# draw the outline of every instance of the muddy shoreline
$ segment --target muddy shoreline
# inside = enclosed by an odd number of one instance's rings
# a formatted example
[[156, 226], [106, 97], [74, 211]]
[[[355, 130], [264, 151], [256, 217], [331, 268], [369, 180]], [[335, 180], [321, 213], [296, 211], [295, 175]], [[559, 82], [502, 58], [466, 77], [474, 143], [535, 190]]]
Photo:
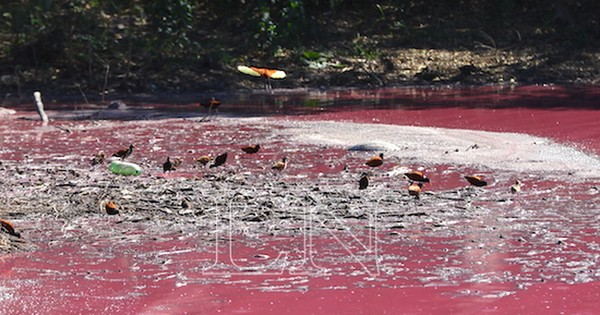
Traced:
[[[50, 124], [42, 127], [34, 112], [18, 111], [0, 123], [0, 217], [12, 221], [21, 239], [0, 232], [2, 274], [0, 296], [12, 310], [25, 310], [34, 305], [48, 310], [77, 313], [81, 309], [142, 313], [165, 311], [177, 313], [198, 309], [229, 313], [249, 308], [276, 314], [290, 309], [286, 298], [329, 296], [334, 299], [357, 292], [361, 297], [337, 307], [349, 310], [367, 301], [369, 308], [383, 312], [391, 307], [380, 298], [403, 292], [408, 297], [393, 303], [434, 311], [455, 307], [457, 299], [521, 310], [523, 297], [559, 286], [582, 290], [580, 297], [597, 282], [597, 226], [599, 197], [598, 156], [556, 139], [519, 133], [519, 121], [512, 125], [512, 132], [466, 130], [457, 125], [442, 127], [403, 126], [395, 114], [405, 117], [403, 110], [363, 110], [356, 120], [356, 111], [305, 116], [222, 117], [201, 122], [204, 112], [133, 109], [100, 112], [93, 121], [85, 117], [98, 110], [49, 110]], [[134, 153], [124, 160], [138, 164], [144, 172], [138, 176], [122, 176], [111, 173], [106, 162], [92, 167], [91, 160], [100, 150], [107, 155], [134, 143]], [[404, 172], [419, 169], [425, 171], [432, 182], [423, 186], [419, 200], [409, 194]], [[229, 153], [226, 164], [209, 169], [194, 161], [199, 155]], [[595, 124], [593, 112], [587, 110], [585, 119], [560, 113], [560, 127], [571, 131], [570, 122]], [[540, 117], [540, 127], [555, 121], [554, 110], [520, 110], [521, 115]], [[468, 187], [464, 174], [481, 174], [490, 183], [484, 188]], [[384, 165], [371, 169], [364, 164], [368, 157], [385, 152]], [[162, 172], [166, 157], [182, 159], [182, 163], [174, 172]], [[467, 127], [480, 120], [481, 112], [461, 111]], [[369, 187], [360, 191], [358, 180], [364, 171], [371, 171]], [[274, 162], [285, 156], [290, 162], [281, 173], [270, 168]], [[255, 154], [242, 153], [241, 146], [260, 142], [261, 150]], [[518, 194], [511, 193], [510, 187], [518, 178], [525, 184]], [[118, 215], [108, 214], [106, 203], [116, 203]], [[545, 297], [529, 304], [534, 309], [549, 298]], [[330, 300], [318, 305], [330, 309]], [[42, 287], [44, 294], [29, 293]], [[575, 139], [585, 139], [584, 129]], [[432, 306], [431, 299], [445, 301]]]
[[[63, 154], [49, 153], [55, 144], [26, 153], [6, 142], [15, 154], [12, 161], [6, 160], [0, 165], [3, 217], [25, 223], [30, 216], [47, 215], [66, 220], [80, 216], [109, 217], [104, 206], [110, 201], [116, 202], [123, 220], [154, 221], [157, 217], [163, 220], [186, 221], [192, 216], [196, 222], [233, 202], [239, 210], [235, 215], [241, 225], [235, 230], [250, 231], [244, 222], [260, 223], [252, 233], [279, 230], [282, 223], [296, 225], [305, 207], [319, 209], [318, 215], [330, 214], [343, 218], [365, 218], [370, 208], [377, 204], [381, 211], [395, 213], [396, 221], [409, 214], [402, 210], [418, 205], [418, 213], [429, 213], [441, 208], [456, 208], [443, 199], [453, 200], [464, 205], [483, 191], [469, 189], [460, 177], [469, 172], [488, 174], [493, 180], [492, 189], [499, 204], [513, 198], [508, 192], [508, 187], [515, 178], [538, 179], [562, 181], [568, 173], [571, 181], [582, 182], [592, 196], [598, 179], [598, 158], [541, 138], [515, 134], [466, 131], [451, 129], [326, 122], [299, 122], [258, 118], [222, 118], [215, 122], [203, 123], [190, 118], [126, 122], [62, 122], [59, 129], [49, 126], [10, 132], [7, 136], [14, 145], [37, 134], [35, 142], [42, 143], [49, 137], [61, 145], [81, 143], [82, 148], [62, 148]], [[109, 173], [106, 162], [95, 166], [88, 164], [102, 143], [111, 143], [101, 137], [119, 137], [122, 132], [140, 135], [129, 139], [139, 147], [130, 160], [141, 165], [145, 172], [140, 176], [128, 177]], [[426, 169], [436, 181], [435, 189], [426, 187], [423, 200], [417, 201], [406, 192], [407, 181], [401, 177], [404, 172], [419, 168]], [[386, 164], [374, 171], [362, 164], [374, 151], [348, 151], [349, 146], [366, 143], [387, 154]], [[222, 150], [230, 152], [229, 162], [220, 168], [208, 169], [194, 161], [194, 157], [210, 150], [215, 155]], [[202, 129], [221, 139], [222, 143], [215, 145], [210, 138], [182, 146], [179, 138]], [[259, 155], [244, 154], [238, 149], [240, 141], [251, 143], [260, 139], [266, 149]], [[177, 171], [166, 173], [161, 170], [162, 160], [168, 155], [181, 157], [184, 162]], [[358, 179], [363, 171], [372, 171], [372, 187], [365, 191], [358, 191]], [[271, 170], [269, 165], [282, 156], [290, 157], [289, 167], [281, 173]], [[21, 241], [11, 236], [13, 246], [4, 240], [4, 249], [9, 251], [23, 247]], [[276, 209], [287, 209], [297, 214], [277, 213]], [[507, 155], [500, 151], [507, 146], [513, 148]], [[35, 126], [37, 122], [22, 121], [25, 125]], [[162, 128], [171, 128], [169, 135], [163, 133]], [[530, 154], [534, 147], [537, 155]], [[395, 137], [403, 134], [411, 137]]]

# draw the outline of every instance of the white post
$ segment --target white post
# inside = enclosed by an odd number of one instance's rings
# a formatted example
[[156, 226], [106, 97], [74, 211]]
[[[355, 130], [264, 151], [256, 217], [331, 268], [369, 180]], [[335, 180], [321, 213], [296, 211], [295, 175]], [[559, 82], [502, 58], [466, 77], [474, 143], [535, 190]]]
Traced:
[[44, 110], [44, 105], [41, 98], [41, 92], [37, 91], [34, 92], [34, 97], [36, 105], [37, 110], [43, 123], [45, 126], [48, 122], [49, 121], [47, 116]]

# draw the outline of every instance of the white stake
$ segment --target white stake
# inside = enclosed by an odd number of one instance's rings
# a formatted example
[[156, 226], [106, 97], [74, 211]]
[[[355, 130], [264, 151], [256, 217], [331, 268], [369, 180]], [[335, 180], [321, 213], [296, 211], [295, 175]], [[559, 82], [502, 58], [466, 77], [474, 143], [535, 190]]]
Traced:
[[41, 120], [45, 126], [48, 122], [48, 118], [44, 110], [44, 105], [42, 101], [41, 94], [41, 92], [37, 91], [35, 91], [34, 94], [34, 98], [36, 103], [36, 107], [39, 115], [40, 115]]

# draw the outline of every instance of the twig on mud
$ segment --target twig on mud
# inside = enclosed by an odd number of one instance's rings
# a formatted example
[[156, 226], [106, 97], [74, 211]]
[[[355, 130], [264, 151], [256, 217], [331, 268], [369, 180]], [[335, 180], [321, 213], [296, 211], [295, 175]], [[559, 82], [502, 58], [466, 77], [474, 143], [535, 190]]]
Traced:
[[58, 129], [66, 132], [67, 133], [72, 133], [72, 131], [68, 128], [61, 125], [55, 125], [57, 126], [53, 126]]
[[85, 103], [88, 105], [89, 105], [88, 99], [87, 99], [86, 95], [82, 89], [80, 84], [77, 84], [77, 86], [83, 98]]

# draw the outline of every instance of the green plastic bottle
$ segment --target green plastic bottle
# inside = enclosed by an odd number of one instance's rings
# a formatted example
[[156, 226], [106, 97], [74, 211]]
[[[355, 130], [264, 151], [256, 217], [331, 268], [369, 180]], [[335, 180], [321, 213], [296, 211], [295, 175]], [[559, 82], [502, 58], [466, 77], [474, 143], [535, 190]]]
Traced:
[[112, 173], [116, 174], [129, 176], [130, 175], [139, 175], [143, 172], [142, 171], [139, 165], [132, 163], [121, 161], [112, 161], [109, 165], [109, 169]]

